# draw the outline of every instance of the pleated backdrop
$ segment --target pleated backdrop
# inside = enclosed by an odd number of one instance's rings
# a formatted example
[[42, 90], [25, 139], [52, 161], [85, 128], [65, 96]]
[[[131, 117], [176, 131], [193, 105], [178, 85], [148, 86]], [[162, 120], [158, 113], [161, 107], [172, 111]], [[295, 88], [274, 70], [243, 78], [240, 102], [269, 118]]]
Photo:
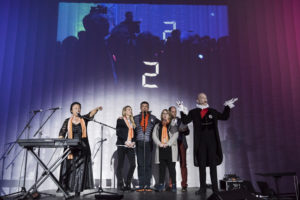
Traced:
[[[13, 1], [1, 1], [0, 5], [0, 117], [0, 151], [1, 155], [6, 151], [9, 143], [15, 141], [32, 114], [30, 110], [63, 107], [56, 111], [37, 137], [48, 138], [57, 137], [64, 119], [70, 116], [69, 107], [74, 100], [82, 103], [82, 115], [100, 105], [105, 108], [96, 115], [95, 119], [114, 127], [124, 105], [131, 105], [135, 114], [139, 114], [139, 103], [144, 100], [149, 101], [151, 111], [159, 118], [161, 110], [175, 104], [179, 98], [190, 109], [194, 108], [196, 97], [199, 92], [207, 93], [210, 106], [222, 111], [224, 101], [234, 97], [239, 98], [229, 120], [219, 124], [220, 134], [225, 161], [218, 168], [218, 178], [221, 179], [225, 173], [235, 173], [243, 179], [252, 181], [254, 185], [257, 180], [268, 181], [272, 187], [273, 181], [259, 177], [254, 173], [293, 171], [300, 173], [300, 129], [298, 125], [300, 117], [300, 66], [300, 28], [299, 17], [300, 2], [296, 0], [263, 0], [229, 1], [224, 5], [203, 5], [196, 9], [196, 5], [192, 6], [190, 15], [185, 14], [182, 22], [203, 27], [196, 33], [201, 37], [209, 36], [209, 41], [213, 41], [226, 49], [215, 53], [204, 54], [204, 60], [199, 59], [203, 53], [194, 50], [180, 51], [180, 65], [176, 58], [154, 50], [154, 55], [124, 58], [124, 51], [110, 51], [108, 57], [100, 56], [102, 60], [98, 62], [93, 52], [99, 50], [97, 45], [85, 46], [86, 53], [75, 47], [81, 41], [77, 33], [85, 30], [81, 23], [68, 28], [74, 19], [87, 14], [75, 9], [63, 8], [66, 2], [27, 0], [15, 0]], [[1, 194], [17, 191], [17, 187], [8, 188], [6, 180], [15, 180], [15, 185], [22, 186], [24, 162], [24, 153], [17, 144], [10, 155], [1, 160]], [[115, 187], [115, 164], [116, 138], [115, 131], [105, 127], [103, 133], [107, 140], [104, 144], [103, 169], [104, 187]], [[146, 72], [154, 72], [154, 67], [144, 66], [142, 61], [161, 61], [157, 79], [148, 79], [153, 84], [157, 84], [158, 88], [153, 89], [142, 87], [142, 74]], [[192, 164], [192, 134], [188, 138], [188, 186], [199, 187], [198, 170]], [[87, 128], [92, 153], [96, 152], [101, 132], [100, 126], [92, 121]], [[46, 111], [36, 115], [30, 127], [21, 138], [31, 137], [52, 112]], [[28, 156], [27, 187], [34, 180], [36, 164], [30, 155]], [[59, 156], [62, 150], [41, 149], [41, 156], [47, 163], [53, 153], [53, 160]], [[153, 20], [158, 20], [159, 15], [154, 13], [147, 26], [142, 25], [141, 31], [161, 31], [153, 26]], [[94, 178], [99, 181], [99, 153], [94, 158]], [[280, 183], [282, 188], [289, 191], [293, 190], [291, 179], [282, 179]], [[126, 9], [117, 11], [122, 15], [109, 20], [110, 26], [112, 22], [120, 23]], [[51, 180], [47, 180], [40, 189], [57, 189]], [[177, 182], [180, 186], [181, 177], [179, 163], [177, 163]], [[142, 14], [141, 10], [131, 6], [131, 11]], [[195, 58], [183, 60], [187, 56], [192, 54]], [[74, 61], [76, 56], [80, 57], [79, 62]], [[137, 13], [135, 20], [141, 20]], [[145, 4], [143, 9], [151, 8]], [[222, 37], [226, 44], [220, 42]], [[183, 13], [172, 13], [177, 16]], [[133, 176], [137, 179], [137, 171]], [[157, 166], [153, 165], [154, 173]], [[155, 34], [161, 39], [162, 35]], [[211, 182], [208, 175], [207, 182]], [[54, 174], [58, 175], [59, 169]]]

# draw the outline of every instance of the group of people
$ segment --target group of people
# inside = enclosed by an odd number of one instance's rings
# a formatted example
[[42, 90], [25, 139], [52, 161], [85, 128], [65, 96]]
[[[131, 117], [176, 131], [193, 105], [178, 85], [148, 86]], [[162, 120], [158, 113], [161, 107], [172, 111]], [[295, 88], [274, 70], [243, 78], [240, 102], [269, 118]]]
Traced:
[[[176, 174], [175, 165], [179, 158], [182, 178], [181, 185], [183, 191], [187, 191], [187, 172], [186, 151], [188, 147], [186, 137], [189, 133], [188, 123], [193, 122], [194, 131], [193, 135], [194, 141], [193, 155], [194, 159], [194, 166], [199, 167], [200, 189], [196, 191], [196, 195], [202, 194], [206, 193], [206, 166], [210, 167], [210, 172], [213, 192], [218, 192], [217, 172], [216, 168], [222, 161], [222, 150], [218, 130], [218, 120], [227, 120], [231, 109], [237, 99], [232, 99], [224, 103], [225, 108], [222, 113], [214, 109], [209, 107], [207, 97], [204, 93], [200, 93], [197, 98], [196, 108], [188, 111], [181, 101], [176, 101], [181, 118], [177, 117], [177, 108], [174, 106], [162, 110], [160, 119], [156, 118], [149, 110], [149, 103], [145, 101], [140, 103], [140, 113], [134, 117], [130, 106], [125, 106], [122, 111], [122, 116], [117, 119], [116, 131], [117, 139], [117, 156], [118, 162], [116, 175], [117, 177], [117, 186], [118, 190], [126, 191], [133, 191], [131, 188], [131, 183], [134, 171], [136, 167], [135, 156], [137, 160], [138, 178], [139, 186], [136, 191], [152, 191], [151, 187], [152, 168], [152, 152], [154, 149], [154, 162], [159, 165], [159, 180], [155, 188], [158, 191], [164, 191], [167, 187], [173, 192], [177, 192], [176, 181]], [[81, 191], [94, 188], [90, 149], [87, 134], [87, 124], [102, 107], [97, 107], [84, 116], [80, 116], [81, 106], [79, 102], [73, 102], [70, 107], [71, 117], [65, 120], [59, 134], [60, 138], [77, 138], [81, 139], [83, 147], [79, 150], [73, 150], [66, 160], [62, 164], [60, 172], [60, 184], [68, 191], [75, 192], [75, 196], [79, 196]], [[129, 159], [129, 168], [125, 178], [122, 174], [125, 156]], [[166, 167], [168, 169], [170, 178], [165, 182]]]
[[[117, 188], [120, 190], [131, 190], [131, 180], [136, 166], [135, 163], [135, 152], [137, 158], [139, 186], [137, 191], [152, 191], [151, 187], [151, 182], [152, 172], [151, 168], [152, 164], [152, 158], [153, 142], [155, 146], [155, 163], [159, 165], [159, 184], [157, 184], [157, 188], [160, 192], [165, 188], [164, 186], [166, 166], [168, 168], [170, 176], [171, 188], [172, 191], [176, 191], [176, 177], [175, 164], [177, 161], [179, 152], [183, 177], [182, 185], [182, 189], [186, 191], [187, 185], [186, 150], [187, 144], [185, 137], [189, 132], [187, 125], [181, 123], [180, 119], [176, 117], [176, 107], [173, 106], [168, 109], [164, 109], [159, 120], [149, 111], [149, 102], [143, 101], [140, 105], [141, 111], [139, 115], [133, 116], [131, 106], [126, 106], [123, 108], [122, 115], [117, 121], [116, 134], [117, 132], [117, 152], [118, 156], [117, 177]], [[130, 164], [128, 172], [125, 178], [122, 175], [125, 154], [127, 156]]]

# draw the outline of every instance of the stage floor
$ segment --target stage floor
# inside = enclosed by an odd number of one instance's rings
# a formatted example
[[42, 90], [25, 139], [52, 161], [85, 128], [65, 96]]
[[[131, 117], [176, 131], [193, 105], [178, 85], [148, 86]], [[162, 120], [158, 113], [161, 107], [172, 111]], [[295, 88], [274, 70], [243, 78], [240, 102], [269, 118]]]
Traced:
[[[169, 199], [184, 200], [206, 200], [212, 193], [212, 191], [208, 189], [206, 195], [195, 195], [196, 190], [200, 189], [198, 188], [188, 188], [187, 192], [183, 192], [182, 193], [181, 188], [178, 188], [177, 192], [175, 193], [167, 191], [163, 192], [154, 192], [156, 191], [150, 192], [119, 192], [118, 193], [116, 189], [103, 189], [108, 192], [112, 192], [124, 195], [123, 199], [126, 200], [141, 200], [139, 199], [146, 200], [150, 199], [153, 200]], [[46, 200], [63, 199], [62, 193], [56, 193], [56, 191], [50, 190], [48, 191], [41, 191], [39, 192], [55, 195], [55, 196], [40, 195], [42, 196], [38, 199]], [[95, 194], [84, 196], [84, 194], [92, 192], [94, 190], [90, 190], [88, 191], [84, 191], [81, 195], [80, 197], [75, 197], [71, 199], [95, 199]], [[8, 199], [12, 199], [14, 198], [10, 198]]]

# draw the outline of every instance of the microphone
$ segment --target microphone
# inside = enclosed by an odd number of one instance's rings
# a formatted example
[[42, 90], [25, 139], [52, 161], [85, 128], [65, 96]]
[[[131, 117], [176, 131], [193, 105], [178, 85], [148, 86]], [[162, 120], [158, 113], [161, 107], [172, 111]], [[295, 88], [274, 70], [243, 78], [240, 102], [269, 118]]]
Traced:
[[43, 112], [43, 110], [41, 109], [37, 110], [33, 110], [28, 113], [36, 113]]
[[77, 115], [79, 118], [83, 118], [79, 112], [78, 111]]
[[58, 110], [62, 108], [63, 107], [56, 107], [47, 109], [48, 110]]

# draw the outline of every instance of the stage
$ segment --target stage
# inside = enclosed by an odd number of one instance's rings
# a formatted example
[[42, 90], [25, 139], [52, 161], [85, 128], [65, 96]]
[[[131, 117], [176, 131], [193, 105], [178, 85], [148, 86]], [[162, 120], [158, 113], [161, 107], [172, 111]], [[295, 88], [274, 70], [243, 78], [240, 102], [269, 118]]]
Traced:
[[[206, 195], [195, 195], [195, 192], [199, 189], [195, 187], [192, 188], [188, 188], [187, 192], [183, 192], [182, 193], [181, 188], [178, 188], [176, 193], [170, 192], [171, 191], [159, 192], [154, 192], [156, 191], [150, 192], [119, 192], [115, 189], [104, 189], [105, 191], [110, 192], [117, 193], [121, 195], [123, 194], [125, 196], [121, 199], [128, 200], [137, 200], [141, 199], [146, 200], [166, 199], [187, 200], [204, 200], [208, 198], [212, 193], [212, 191], [208, 189]], [[57, 194], [55, 190], [46, 190], [40, 192], [49, 194], [54, 195], [56, 196], [41, 195], [39, 199], [44, 200], [64, 199], [62, 193], [58, 193]], [[95, 199], [95, 195], [94, 194], [85, 196], [85, 194], [93, 192], [95, 190], [87, 190], [82, 193], [80, 197], [75, 197], [71, 199]], [[6, 198], [9, 199], [13, 199], [11, 198]], [[73, 195], [75, 194], [70, 193]]]
[[[61, 191], [68, 189], [79, 192], [84, 188], [94, 188], [100, 186], [111, 192], [117, 192], [116, 188], [132, 184], [132, 187], [164, 184], [171, 180], [178, 188], [177, 193], [167, 192], [126, 192], [123, 199], [206, 199], [213, 193], [209, 188], [205, 197], [196, 196], [195, 192], [200, 185], [210, 184], [216, 192], [218, 188], [230, 191], [234, 185], [244, 190], [244, 182], [249, 183], [248, 192], [271, 196], [290, 193], [300, 199], [300, 190], [298, 178], [300, 173], [300, 26], [300, 0], [108, 0], [24, 0], [20, 1], [2, 0], [0, 4], [0, 152], [0, 197], [25, 189], [31, 192], [33, 188], [54, 195], [50, 196], [41, 195], [40, 199], [63, 199], [65, 194], [55, 192], [59, 186]], [[95, 199], [95, 195], [84, 196], [88, 191], [84, 191], [78, 199]], [[188, 184], [188, 192], [180, 190]], [[241, 199], [230, 196], [227, 200]]]

